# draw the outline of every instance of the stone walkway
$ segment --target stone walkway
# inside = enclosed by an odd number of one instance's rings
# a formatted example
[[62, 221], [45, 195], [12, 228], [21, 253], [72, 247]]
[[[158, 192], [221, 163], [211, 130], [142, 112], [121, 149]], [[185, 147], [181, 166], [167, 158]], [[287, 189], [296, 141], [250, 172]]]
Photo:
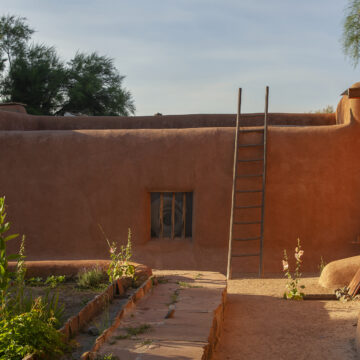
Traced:
[[[159, 282], [148, 295], [139, 301], [135, 310], [124, 317], [119, 327], [112, 336], [100, 349], [99, 355], [105, 355], [112, 354], [122, 360], [128, 360], [175, 359], [179, 360], [194, 359], [201, 359], [204, 352], [204, 348], [207, 344], [214, 317], [214, 311], [221, 303], [222, 293], [226, 286], [226, 280], [223, 275], [215, 272], [177, 271], [154, 271], [154, 275], [158, 276]], [[175, 305], [175, 312], [171, 318], [165, 319], [171, 305]]]

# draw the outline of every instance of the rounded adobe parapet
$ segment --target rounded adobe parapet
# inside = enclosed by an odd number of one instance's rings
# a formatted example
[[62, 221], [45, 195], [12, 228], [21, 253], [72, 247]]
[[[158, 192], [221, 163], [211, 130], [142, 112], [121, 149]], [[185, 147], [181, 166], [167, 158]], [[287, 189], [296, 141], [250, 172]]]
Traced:
[[328, 263], [324, 268], [319, 279], [319, 284], [325, 288], [334, 289], [341, 287], [348, 286], [357, 271], [360, 267], [360, 256], [355, 256], [353, 257], [345, 258]]

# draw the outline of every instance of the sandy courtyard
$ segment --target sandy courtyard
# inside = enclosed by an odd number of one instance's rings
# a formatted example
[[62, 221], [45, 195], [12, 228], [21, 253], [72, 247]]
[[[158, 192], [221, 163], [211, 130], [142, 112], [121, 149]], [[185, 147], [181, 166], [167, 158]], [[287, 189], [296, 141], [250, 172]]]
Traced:
[[[360, 308], [360, 302], [356, 301], [346, 303], [337, 301], [288, 301], [281, 299], [286, 283], [286, 279], [243, 279], [228, 281], [228, 296], [225, 311], [224, 329], [220, 343], [214, 356], [213, 360], [270, 359], [305, 359], [309, 360], [332, 359], [356, 359], [355, 338], [357, 319]], [[317, 285], [318, 278], [311, 278], [306, 278], [301, 282], [306, 285], [305, 294], [331, 293]]]

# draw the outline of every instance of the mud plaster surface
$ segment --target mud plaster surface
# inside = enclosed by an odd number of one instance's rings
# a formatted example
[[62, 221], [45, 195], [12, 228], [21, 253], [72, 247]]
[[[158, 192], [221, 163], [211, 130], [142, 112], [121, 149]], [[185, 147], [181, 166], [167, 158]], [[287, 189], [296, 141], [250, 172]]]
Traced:
[[[231, 280], [228, 285], [228, 297], [225, 309], [224, 330], [218, 347], [213, 360], [242, 359], [314, 359], [318, 360], [325, 359], [356, 359], [355, 338], [357, 318], [360, 308], [360, 302], [352, 302], [344, 303], [337, 301], [287, 301], [280, 298], [284, 290], [286, 279], [242, 279], [240, 280]], [[318, 278], [305, 278], [302, 283], [306, 286], [305, 294], [332, 292], [322, 288], [317, 284]]]

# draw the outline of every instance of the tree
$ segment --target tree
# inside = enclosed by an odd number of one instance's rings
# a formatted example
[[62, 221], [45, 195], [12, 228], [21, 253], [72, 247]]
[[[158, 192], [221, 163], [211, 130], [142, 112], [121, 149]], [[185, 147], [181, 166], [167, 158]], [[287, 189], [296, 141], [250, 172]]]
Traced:
[[7, 60], [11, 68], [13, 58], [15, 57], [24, 50], [34, 31], [33, 29], [29, 27], [26, 23], [26, 18], [22, 17], [17, 17], [13, 15], [5, 15], [0, 17], [0, 58], [5, 54], [7, 59], [1, 59], [2, 65]]
[[2, 82], [2, 95], [6, 101], [23, 102], [27, 104], [29, 113], [34, 114], [42, 114], [46, 115], [55, 113], [64, 102], [66, 95], [66, 88], [68, 80], [67, 72], [63, 63], [58, 57], [54, 48], [43, 45], [31, 45], [26, 49], [17, 54], [7, 75]]
[[343, 34], [342, 38], [343, 48], [345, 55], [349, 57], [355, 67], [357, 66], [360, 58], [360, 0], [349, 0], [348, 6], [346, 9], [346, 14], [344, 23], [343, 28]]
[[55, 48], [44, 45], [28, 44], [34, 31], [26, 22], [26, 18], [7, 15], [0, 17], [0, 98], [5, 101], [22, 102], [27, 104], [27, 111], [31, 114], [62, 114], [66, 112], [81, 113], [89, 115], [125, 115], [134, 114], [135, 108], [131, 93], [122, 87], [124, 76], [120, 75], [114, 64], [113, 59], [93, 53], [89, 55], [78, 53], [68, 64], [64, 64], [57, 54]]
[[111, 58], [93, 53], [87, 55], [83, 53], [77, 53], [73, 59], [69, 62], [68, 87], [67, 92], [68, 99], [59, 113], [63, 113], [66, 111], [76, 113], [83, 113], [89, 115], [120, 115], [127, 116], [135, 113], [135, 107], [130, 92], [122, 88], [122, 82], [125, 76], [121, 76], [115, 67]]

